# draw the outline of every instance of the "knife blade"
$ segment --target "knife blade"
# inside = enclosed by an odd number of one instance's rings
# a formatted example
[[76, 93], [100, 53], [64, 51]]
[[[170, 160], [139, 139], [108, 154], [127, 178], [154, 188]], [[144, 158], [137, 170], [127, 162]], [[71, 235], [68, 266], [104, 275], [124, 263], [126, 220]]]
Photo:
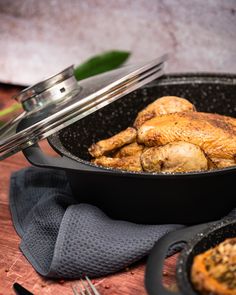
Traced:
[[13, 286], [13, 288], [17, 295], [33, 295], [33, 293], [32, 293], [26, 289], [18, 283], [14, 283]]

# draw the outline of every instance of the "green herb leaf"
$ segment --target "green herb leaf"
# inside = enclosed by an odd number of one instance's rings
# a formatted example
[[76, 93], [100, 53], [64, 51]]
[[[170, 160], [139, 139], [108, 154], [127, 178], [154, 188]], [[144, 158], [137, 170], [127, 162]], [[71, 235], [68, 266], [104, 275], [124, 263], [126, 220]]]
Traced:
[[90, 59], [89, 59], [82, 64], [75, 68], [75, 69], [74, 73], [77, 80], [81, 80], [104, 72], [112, 70], [117, 68], [125, 62], [128, 58], [130, 56], [130, 52], [124, 51], [109, 51], [102, 54], [96, 56]]
[[20, 109], [21, 109], [21, 104], [17, 103], [15, 103], [9, 107], [5, 109], [0, 111], [0, 117], [7, 115], [11, 113]]
[[13, 104], [9, 107], [5, 109], [1, 110], [0, 111], [0, 127], [4, 125], [6, 120], [5, 121], [4, 117], [12, 113], [17, 111], [18, 110], [22, 108], [21, 104], [17, 103], [15, 103]]

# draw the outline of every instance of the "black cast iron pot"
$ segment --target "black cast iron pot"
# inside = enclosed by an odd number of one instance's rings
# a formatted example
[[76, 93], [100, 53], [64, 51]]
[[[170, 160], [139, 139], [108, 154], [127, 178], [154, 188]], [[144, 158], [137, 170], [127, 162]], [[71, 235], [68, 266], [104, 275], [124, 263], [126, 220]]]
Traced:
[[165, 76], [150, 84], [126, 96], [51, 136], [48, 139], [50, 144], [62, 157], [54, 159], [43, 154], [38, 145], [31, 146], [23, 151], [27, 159], [36, 166], [56, 168], [66, 170], [73, 193], [78, 197], [78, 202], [86, 202], [97, 205], [112, 218], [147, 224], [168, 223], [196, 224], [218, 219], [228, 213], [235, 205], [235, 195], [234, 191], [236, 180], [236, 167], [203, 172], [167, 174], [159, 174], [127, 172], [118, 170], [99, 167], [89, 162], [88, 148], [92, 143], [110, 136], [124, 129], [132, 124], [138, 112], [158, 97], [172, 95], [183, 97], [194, 103], [198, 111], [213, 112], [236, 117], [236, 75], [225, 74], [180, 74]]
[[[148, 259], [145, 275], [145, 285], [149, 295], [195, 295], [200, 294], [195, 289], [191, 281], [191, 270], [193, 261], [195, 256], [206, 251], [211, 248], [216, 246], [228, 238], [236, 237], [236, 218], [226, 218], [218, 222], [198, 225], [170, 233], [159, 240], [154, 246]], [[168, 249], [179, 243], [186, 243], [178, 259], [176, 270], [177, 282], [179, 289], [178, 291], [170, 291], [165, 288], [162, 283], [163, 266]]]

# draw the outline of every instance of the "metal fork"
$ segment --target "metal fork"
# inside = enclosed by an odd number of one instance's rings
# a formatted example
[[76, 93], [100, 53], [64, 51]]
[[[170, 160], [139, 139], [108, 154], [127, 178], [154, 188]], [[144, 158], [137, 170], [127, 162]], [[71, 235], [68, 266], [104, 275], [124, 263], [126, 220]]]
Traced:
[[85, 276], [85, 279], [87, 283], [85, 283], [81, 278], [80, 283], [81, 284], [77, 284], [79, 291], [78, 290], [76, 286], [72, 286], [72, 288], [74, 295], [100, 295], [100, 294], [97, 290], [95, 286], [87, 276]]

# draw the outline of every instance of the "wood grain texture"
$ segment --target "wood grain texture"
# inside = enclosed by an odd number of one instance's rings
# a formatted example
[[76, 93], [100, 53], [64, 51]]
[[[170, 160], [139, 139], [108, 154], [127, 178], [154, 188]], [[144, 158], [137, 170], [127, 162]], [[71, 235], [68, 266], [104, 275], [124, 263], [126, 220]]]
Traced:
[[[21, 152], [5, 160], [0, 163], [0, 295], [13, 295], [12, 286], [14, 282], [18, 282], [35, 294], [51, 295], [54, 294], [73, 294], [71, 287], [77, 281], [62, 281], [46, 279], [39, 275], [28, 262], [19, 249], [20, 239], [14, 230], [8, 205], [9, 187], [9, 182], [11, 173], [25, 167], [29, 166]], [[106, 295], [110, 294], [117, 295], [143, 295], [147, 294], [144, 287], [145, 260], [144, 260], [116, 274], [94, 280], [95, 284], [102, 295]], [[172, 289], [176, 287], [175, 280], [175, 266], [177, 254], [167, 259], [163, 270], [164, 276], [164, 284], [168, 286]], [[17, 88], [5, 88], [0, 86], [0, 98], [1, 106], [9, 104], [8, 100], [12, 94], [17, 91]], [[55, 155], [45, 140], [41, 146], [49, 155]]]

